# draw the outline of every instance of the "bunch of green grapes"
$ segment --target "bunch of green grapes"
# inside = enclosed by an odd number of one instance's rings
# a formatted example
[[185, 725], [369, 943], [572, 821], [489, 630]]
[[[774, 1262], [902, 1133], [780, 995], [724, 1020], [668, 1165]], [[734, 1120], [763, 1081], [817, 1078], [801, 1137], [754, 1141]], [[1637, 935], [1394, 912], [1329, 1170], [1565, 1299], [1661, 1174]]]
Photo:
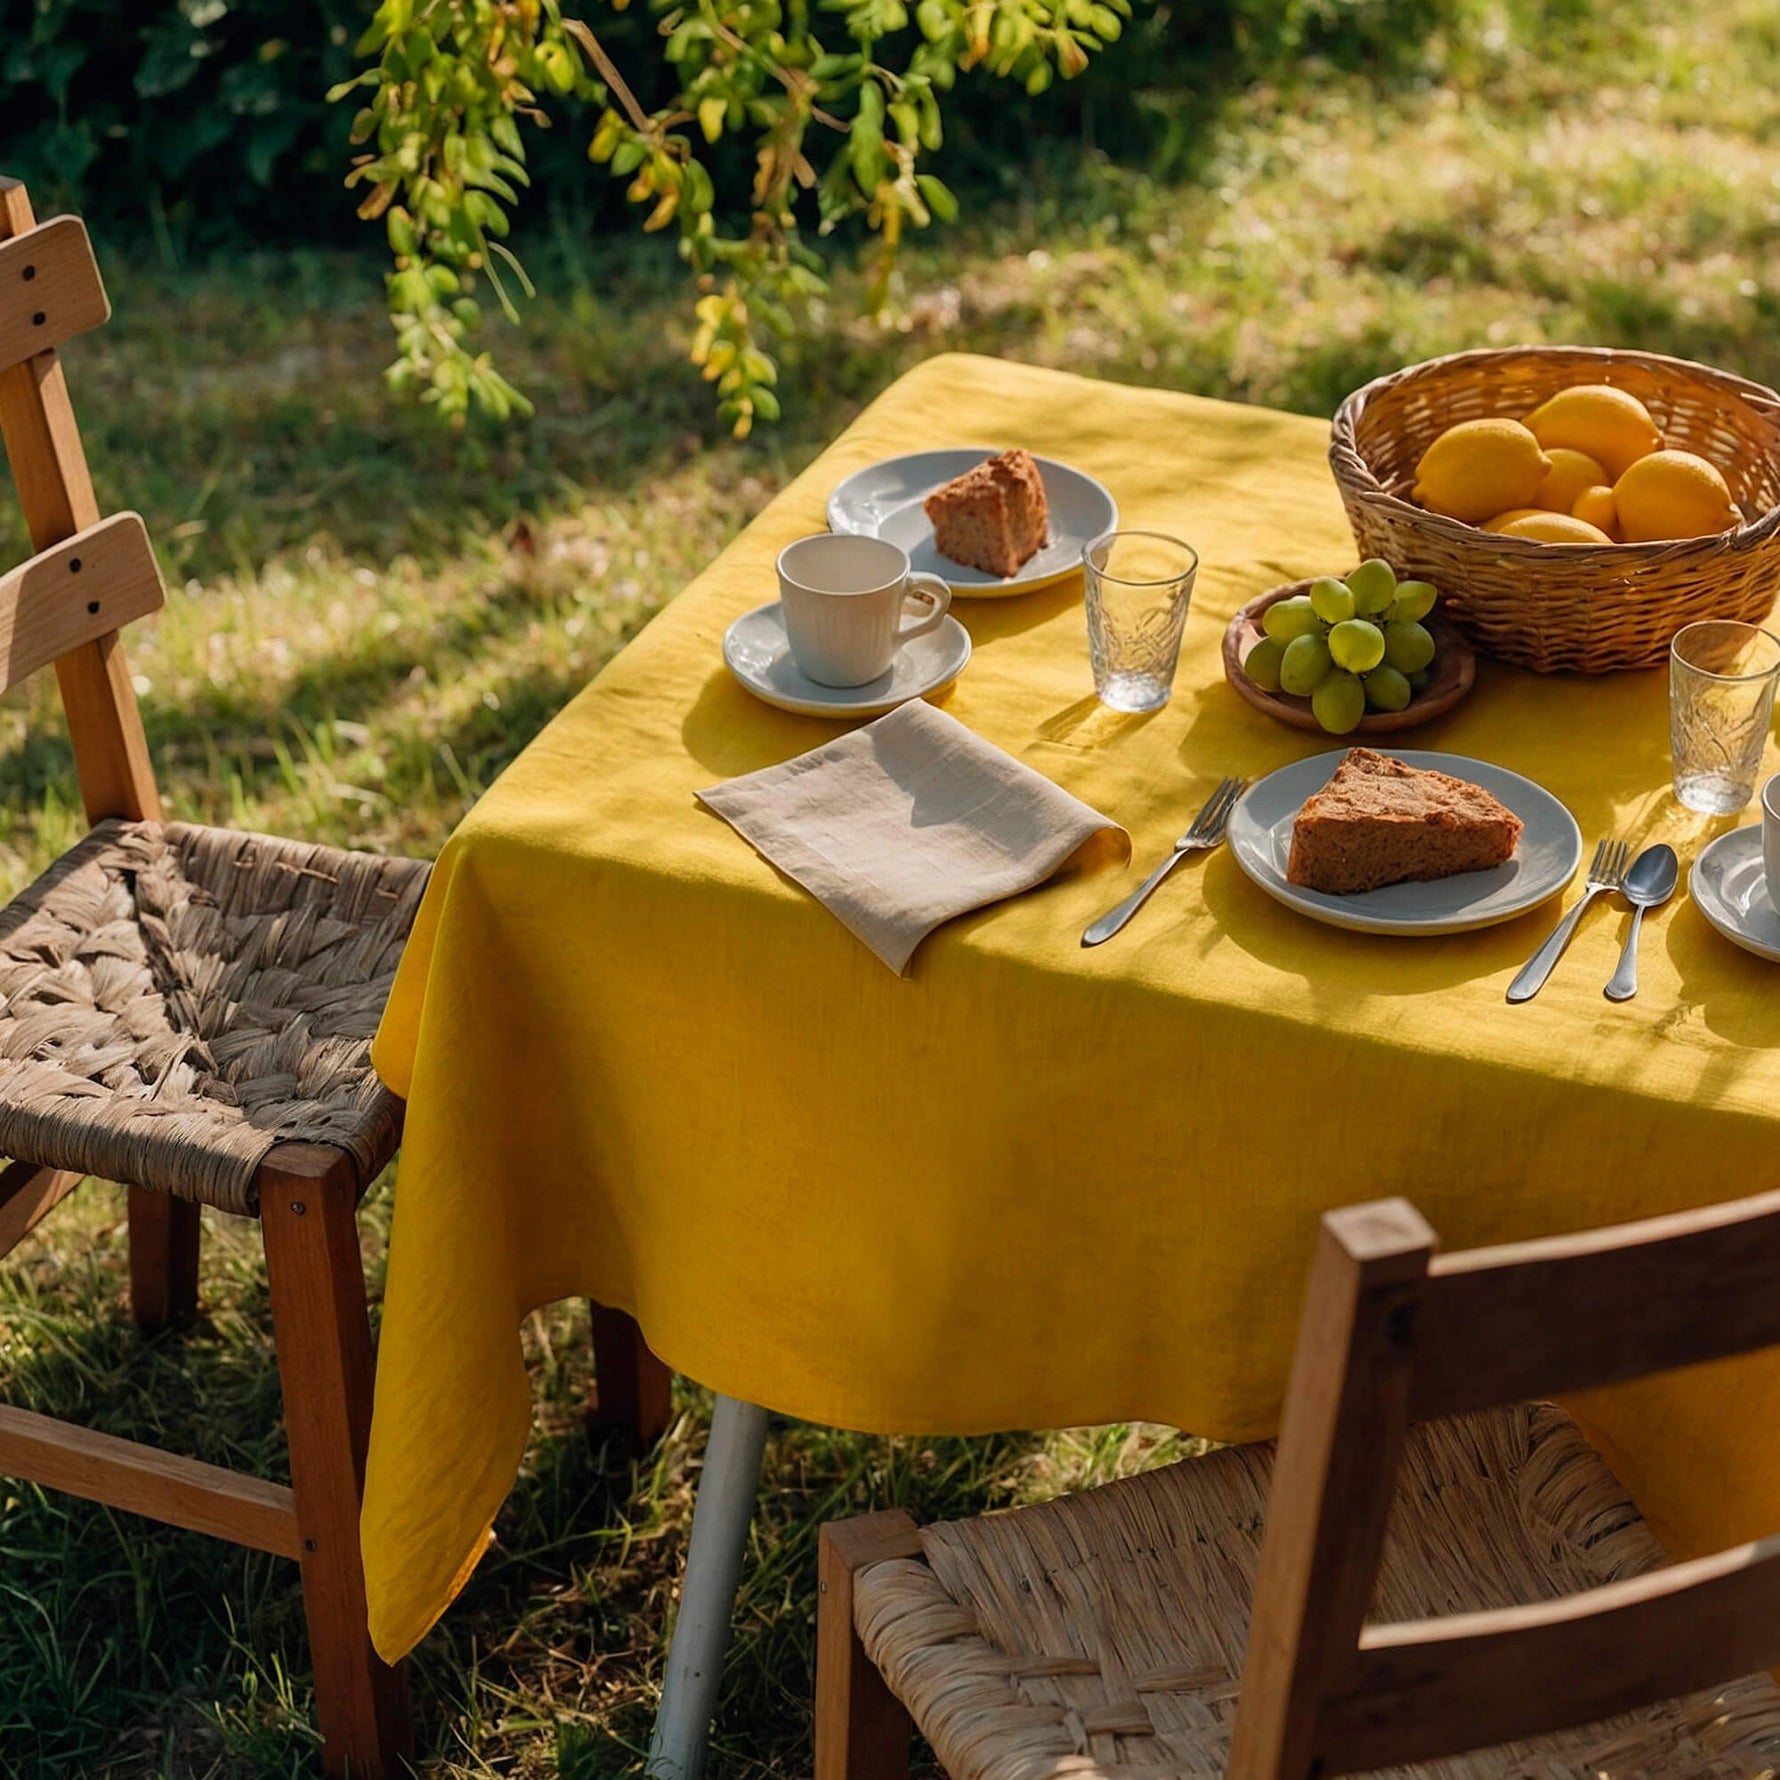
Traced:
[[1250, 678], [1264, 690], [1308, 697], [1321, 728], [1338, 736], [1354, 729], [1368, 710], [1399, 712], [1427, 685], [1435, 652], [1435, 638], [1421, 622], [1437, 601], [1435, 586], [1419, 579], [1399, 582], [1389, 563], [1374, 557], [1341, 580], [1329, 577], [1316, 580], [1308, 593], [1277, 602], [1263, 614], [1264, 635], [1242, 663]]

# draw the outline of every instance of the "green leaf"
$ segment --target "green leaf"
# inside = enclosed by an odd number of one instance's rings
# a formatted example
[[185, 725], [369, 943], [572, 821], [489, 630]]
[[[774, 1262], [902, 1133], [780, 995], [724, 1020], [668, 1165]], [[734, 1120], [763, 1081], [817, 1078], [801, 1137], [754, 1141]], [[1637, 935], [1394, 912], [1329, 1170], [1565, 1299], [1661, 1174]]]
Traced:
[[474, 188], [495, 193], [509, 203], [516, 203], [519, 195], [512, 185], [493, 172], [473, 172], [465, 175], [465, 183]]
[[929, 152], [936, 152], [943, 146], [943, 129], [941, 113], [937, 100], [930, 89], [922, 92], [920, 105], [921, 119], [919, 138], [921, 147]]
[[179, 92], [194, 79], [214, 47], [204, 35], [193, 28], [182, 15], [175, 13], [158, 21], [146, 35], [146, 49], [133, 77], [134, 90], [142, 99], [160, 99]]
[[405, 32], [412, 17], [412, 0], [383, 0], [371, 23], [357, 43], [355, 53], [360, 56], [367, 56], [380, 51], [385, 44]]
[[863, 191], [873, 193], [886, 177], [887, 168], [882, 129], [884, 102], [882, 90], [872, 82], [861, 88], [859, 108], [852, 124], [850, 135], [850, 156], [856, 180]]
[[418, 269], [410, 269], [391, 275], [388, 285], [392, 306], [400, 310], [417, 314], [432, 306], [433, 292], [424, 272]]
[[683, 212], [693, 215], [709, 212], [715, 203], [715, 192], [711, 176], [703, 164], [695, 160], [688, 160], [682, 171], [681, 207]]
[[919, 174], [916, 179], [917, 187], [935, 217], [946, 224], [957, 220], [958, 206], [955, 196], [943, 182], [933, 175]]
[[578, 69], [572, 53], [560, 42], [546, 42], [538, 49], [538, 57], [546, 84], [557, 96], [566, 97], [574, 92], [578, 76]]
[[508, 234], [510, 226], [507, 216], [497, 203], [480, 191], [472, 190], [465, 195], [465, 209], [470, 218], [488, 233], [502, 237]]

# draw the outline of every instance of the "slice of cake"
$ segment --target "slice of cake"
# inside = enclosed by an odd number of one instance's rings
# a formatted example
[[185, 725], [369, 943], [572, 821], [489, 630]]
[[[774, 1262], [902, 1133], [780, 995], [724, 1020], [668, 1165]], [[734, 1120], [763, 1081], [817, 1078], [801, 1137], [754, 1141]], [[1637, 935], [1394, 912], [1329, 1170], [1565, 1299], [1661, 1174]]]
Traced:
[[1048, 508], [1040, 472], [1032, 456], [1023, 449], [1013, 449], [991, 457], [927, 496], [922, 507], [933, 526], [938, 553], [954, 562], [1004, 577], [1013, 576], [1049, 539]]
[[1401, 882], [1431, 880], [1499, 866], [1512, 857], [1524, 824], [1480, 786], [1435, 771], [1423, 770], [1365, 748], [1351, 749], [1323, 788], [1306, 801], [1295, 818], [1287, 872], [1291, 884], [1342, 896]]

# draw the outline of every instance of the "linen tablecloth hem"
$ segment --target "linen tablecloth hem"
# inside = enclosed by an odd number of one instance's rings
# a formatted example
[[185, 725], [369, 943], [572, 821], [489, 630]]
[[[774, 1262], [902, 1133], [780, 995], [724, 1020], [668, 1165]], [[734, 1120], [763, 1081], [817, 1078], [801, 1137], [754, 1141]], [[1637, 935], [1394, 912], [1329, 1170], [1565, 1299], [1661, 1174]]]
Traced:
[[[1233, 1393], [1248, 1413], [1236, 1413], [1229, 1404], [1203, 1406], [1105, 1398], [1091, 1402], [1064, 1397], [1047, 1402], [1021, 1394], [1021, 1409], [962, 1416], [934, 1413], [911, 1402], [905, 1411], [892, 1402], [867, 1411], [843, 1391], [777, 1390], [759, 1396], [757, 1382], [729, 1370], [721, 1352], [667, 1338], [628, 1298], [603, 1280], [556, 1291], [525, 1308], [514, 1323], [515, 1342], [527, 1317], [556, 1303], [587, 1298], [636, 1320], [646, 1346], [668, 1369], [712, 1392], [757, 1404], [780, 1418], [872, 1437], [970, 1438], [1118, 1423], [1150, 1422], [1230, 1445], [1271, 1437], [1277, 1430], [1278, 1402], [1255, 1416], [1256, 1395]], [[512, 1485], [497, 1480], [517, 1476], [529, 1445], [529, 1418], [526, 1438], [487, 1473], [498, 1481], [468, 1490], [455, 1503], [454, 1523], [474, 1515], [480, 1530], [453, 1566], [427, 1564], [439, 1580], [416, 1591], [412, 1561], [394, 1567], [396, 1577], [405, 1579], [401, 1602], [386, 1599], [394, 1590], [373, 1586], [370, 1608], [371, 1641], [384, 1662], [398, 1663], [418, 1646], [458, 1598], [494, 1541], [493, 1524]], [[373, 1563], [374, 1536], [368, 1527], [364, 1539], [367, 1579], [391, 1577], [391, 1565]], [[438, 1530], [415, 1529], [409, 1533], [408, 1548], [436, 1553]]]
[[[589, 1297], [634, 1317], [650, 1350], [676, 1373], [713, 1392], [760, 1405], [777, 1417], [873, 1437], [969, 1438], [1115, 1424], [1148, 1423], [1231, 1446], [1269, 1439], [1277, 1433], [1281, 1404], [1266, 1393], [1236, 1389], [1224, 1405], [1099, 1398], [1090, 1403], [1060, 1398], [1048, 1406], [1025, 1394], [1021, 1407], [1041, 1414], [997, 1413], [960, 1417], [919, 1410], [860, 1413], [856, 1403], [817, 1392], [775, 1391], [765, 1400], [752, 1394], [748, 1380], [726, 1372], [721, 1356], [681, 1349], [602, 1284], [596, 1291], [577, 1288], [531, 1306], [519, 1320], [562, 1300]], [[497, 1485], [478, 1534], [449, 1578], [421, 1608], [397, 1608], [372, 1602], [372, 1642], [385, 1662], [398, 1663], [420, 1644], [464, 1589], [494, 1541], [493, 1524], [507, 1490]], [[1717, 1548], [1683, 1536], [1664, 1518], [1665, 1498], [1660, 1488], [1645, 1488], [1644, 1470], [1585, 1401], [1565, 1405], [1633, 1496], [1657, 1538], [1677, 1559]], [[517, 1474], [528, 1442], [510, 1462], [510, 1471]]]
[[436, 1606], [430, 1606], [417, 1615], [371, 1610], [369, 1616], [371, 1642], [379, 1658], [392, 1667], [406, 1659], [428, 1635], [461, 1594], [494, 1541], [492, 1513], [480, 1536], [445, 1587]]
[[[494, 1523], [524, 1459], [527, 1441], [522, 1441], [518, 1453], [504, 1458], [506, 1482], [495, 1477], [488, 1488], [468, 1492], [480, 1529], [446, 1576], [429, 1563], [438, 1579], [415, 1586], [415, 1566], [412, 1560], [392, 1566], [374, 1562], [375, 1537], [368, 1527], [361, 1527], [361, 1544], [368, 1588], [368, 1620], [371, 1643], [383, 1661], [393, 1666], [403, 1660], [422, 1642], [469, 1583], [475, 1571], [495, 1541]], [[399, 1583], [402, 1600], [390, 1600]]]

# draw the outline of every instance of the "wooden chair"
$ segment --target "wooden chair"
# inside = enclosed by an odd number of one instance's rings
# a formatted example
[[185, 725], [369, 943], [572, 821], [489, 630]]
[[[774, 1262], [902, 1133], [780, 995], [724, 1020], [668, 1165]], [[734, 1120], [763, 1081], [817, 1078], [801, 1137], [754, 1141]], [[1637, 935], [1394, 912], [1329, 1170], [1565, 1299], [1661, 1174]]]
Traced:
[[55, 663], [91, 833], [0, 915], [0, 1153], [14, 1159], [0, 1176], [0, 1255], [8, 1251], [89, 1174], [128, 1183], [131, 1295], [135, 1319], [147, 1329], [180, 1321], [196, 1309], [200, 1205], [261, 1219], [292, 1468], [289, 1489], [0, 1404], [0, 1471], [295, 1559], [301, 1572], [327, 1773], [374, 1778], [396, 1774], [411, 1745], [405, 1675], [378, 1660], [369, 1642], [357, 1530], [372, 1389], [372, 1354], [356, 1224], [358, 1197], [398, 1147], [402, 1109], [369, 1069], [369, 1041], [427, 875], [426, 865], [163, 821], [119, 628], [164, 603], [148, 532], [133, 513], [100, 519], [56, 347], [108, 319], [109, 307], [83, 224], [65, 217], [37, 227], [23, 186], [0, 179], [0, 428], [36, 556], [0, 580], [0, 683]]
[[1539, 1399], [1780, 1344], [1780, 1194], [1570, 1238], [1436, 1257], [1434, 1235], [1408, 1203], [1387, 1200], [1324, 1219], [1277, 1447], [1236, 1447], [1034, 1508], [922, 1529], [891, 1511], [822, 1529], [816, 1720], [816, 1780], [877, 1780], [907, 1771], [911, 1717], [957, 1780], [1109, 1776], [1306, 1780], [1374, 1769], [1446, 1780], [1755, 1780], [1780, 1770], [1780, 1690], [1765, 1671], [1780, 1662], [1780, 1537], [1671, 1567], [1614, 1478], [1562, 1411]]
[[[147, 530], [133, 513], [100, 518], [56, 347], [107, 320], [110, 309], [83, 225], [68, 217], [37, 225], [24, 187], [0, 178], [0, 430], [36, 556], [0, 580], [0, 685], [54, 662], [91, 833], [0, 915], [0, 1149], [0, 1255], [7, 1253], [89, 1174], [128, 1183], [131, 1297], [136, 1322], [149, 1329], [181, 1321], [196, 1309], [201, 1204], [262, 1223], [293, 1481], [286, 1489], [0, 1404], [0, 1471], [292, 1558], [300, 1565], [327, 1773], [374, 1780], [403, 1768], [411, 1743], [405, 1675], [379, 1661], [369, 1642], [358, 1527], [372, 1388], [372, 1355], [356, 1225], [357, 1200], [398, 1147], [402, 1109], [369, 1068], [368, 1045], [427, 876], [426, 865], [163, 821], [119, 628], [164, 603]], [[625, 1316], [595, 1310], [602, 1416], [644, 1443], [666, 1422], [668, 1376]]]

